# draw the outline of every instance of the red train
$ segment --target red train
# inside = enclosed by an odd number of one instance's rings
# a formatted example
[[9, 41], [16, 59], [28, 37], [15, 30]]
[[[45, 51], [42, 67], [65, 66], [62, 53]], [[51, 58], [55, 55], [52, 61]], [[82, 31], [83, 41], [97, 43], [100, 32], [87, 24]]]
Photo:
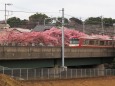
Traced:
[[69, 46], [72, 47], [114, 47], [115, 43], [115, 41], [112, 39], [108, 39], [106, 40], [98, 38], [95, 38], [91, 37], [93, 38], [88, 38], [86, 37], [82, 38], [72, 37], [71, 39], [70, 37], [70, 42]]

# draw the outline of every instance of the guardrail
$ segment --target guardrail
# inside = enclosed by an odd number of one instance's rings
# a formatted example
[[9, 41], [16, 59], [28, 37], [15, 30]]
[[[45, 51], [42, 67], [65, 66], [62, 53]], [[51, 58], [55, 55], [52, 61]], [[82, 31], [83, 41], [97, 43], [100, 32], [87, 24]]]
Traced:
[[8, 75], [16, 79], [21, 80], [37, 80], [52, 79], [67, 79], [78, 78], [91, 77], [106, 76], [115, 76], [115, 69], [103, 69], [105, 70], [97, 69], [73, 69], [65, 68], [67, 69], [59, 68], [14, 68], [10, 69], [12, 68], [8, 68], [2, 67], [4, 68], [0, 68], [0, 73]]

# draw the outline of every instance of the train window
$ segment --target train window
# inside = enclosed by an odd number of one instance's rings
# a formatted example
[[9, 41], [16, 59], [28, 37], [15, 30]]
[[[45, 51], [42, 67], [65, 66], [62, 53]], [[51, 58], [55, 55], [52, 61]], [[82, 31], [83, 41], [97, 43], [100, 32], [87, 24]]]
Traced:
[[109, 41], [106, 41], [105, 45], [109, 45]]
[[100, 41], [100, 45], [104, 45], [104, 41]]
[[104, 45], [107, 45], [107, 41], [106, 40]]
[[70, 44], [79, 44], [79, 39], [72, 38], [71, 40], [70, 38]]
[[89, 43], [89, 39], [88, 41], [87, 39], [83, 41], [83, 43], [84, 45], [88, 45]]
[[98, 45], [98, 40], [93, 41], [95, 42], [95, 45]]
[[94, 40], [89, 40], [89, 45], [94, 45]]
[[109, 41], [109, 45], [112, 45], [112, 41]]

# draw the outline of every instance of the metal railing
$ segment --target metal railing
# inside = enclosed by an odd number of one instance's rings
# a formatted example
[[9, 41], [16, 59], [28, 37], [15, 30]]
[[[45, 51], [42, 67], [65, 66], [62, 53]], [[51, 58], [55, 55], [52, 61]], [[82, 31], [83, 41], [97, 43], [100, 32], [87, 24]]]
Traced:
[[68, 69], [58, 68], [11, 68], [13, 69], [9, 68], [3, 67], [4, 68], [0, 67], [0, 73], [8, 75], [16, 79], [21, 80], [37, 80], [52, 79], [69, 79], [76, 78], [91, 77], [106, 76], [114, 76], [115, 74], [115, 69], [103, 69], [105, 70], [97, 69], [72, 69], [66, 68]]

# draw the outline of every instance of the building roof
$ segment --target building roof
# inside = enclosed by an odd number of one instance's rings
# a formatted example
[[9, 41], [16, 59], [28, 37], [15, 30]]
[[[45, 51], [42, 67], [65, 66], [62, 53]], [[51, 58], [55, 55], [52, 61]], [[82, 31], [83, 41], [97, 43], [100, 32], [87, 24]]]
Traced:
[[16, 30], [20, 32], [31, 32], [31, 30], [22, 28], [13, 28], [11, 29]]
[[43, 31], [51, 29], [53, 27], [55, 27], [53, 25], [47, 26], [42, 25], [38, 25], [31, 31]]
[[11, 26], [8, 24], [0, 24], [0, 29], [9, 28]]

